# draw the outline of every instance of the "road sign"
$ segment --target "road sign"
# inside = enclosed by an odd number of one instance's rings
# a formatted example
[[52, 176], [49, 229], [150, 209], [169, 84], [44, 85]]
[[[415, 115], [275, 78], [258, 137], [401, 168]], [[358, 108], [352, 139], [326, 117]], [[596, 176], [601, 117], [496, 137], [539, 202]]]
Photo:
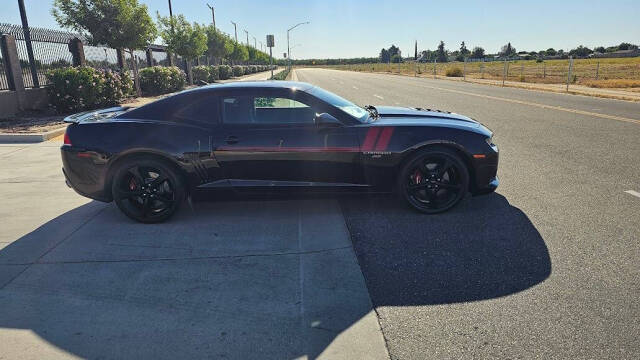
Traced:
[[267, 47], [269, 47], [270, 62], [271, 72], [271, 78], [272, 80], [274, 76], [273, 67], [272, 49], [275, 45], [274, 44], [274, 35], [267, 35], [266, 37]]

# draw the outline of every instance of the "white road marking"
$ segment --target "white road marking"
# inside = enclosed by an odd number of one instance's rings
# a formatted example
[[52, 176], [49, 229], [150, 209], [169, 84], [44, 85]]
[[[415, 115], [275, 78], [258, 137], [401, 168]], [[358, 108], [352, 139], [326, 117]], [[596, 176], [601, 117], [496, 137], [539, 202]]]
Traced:
[[637, 192], [633, 190], [628, 190], [624, 192], [637, 197], [640, 198], [640, 192]]
[[352, 85], [353, 89], [358, 90], [358, 87], [354, 86], [353, 87]]
[[379, 99], [384, 100], [384, 98], [382, 96], [375, 94], [373, 96]]

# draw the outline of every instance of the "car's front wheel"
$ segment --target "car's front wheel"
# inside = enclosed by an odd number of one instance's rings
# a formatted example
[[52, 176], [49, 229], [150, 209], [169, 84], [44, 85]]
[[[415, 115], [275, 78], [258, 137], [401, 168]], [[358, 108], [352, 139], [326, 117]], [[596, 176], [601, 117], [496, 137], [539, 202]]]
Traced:
[[151, 158], [136, 158], [130, 160], [126, 160], [116, 168], [112, 183], [112, 195], [117, 206], [124, 214], [136, 221], [146, 223], [158, 223], [166, 220], [176, 212], [184, 199], [185, 193], [181, 177], [168, 163]]
[[446, 211], [456, 205], [466, 195], [469, 183], [469, 175], [468, 170], [464, 163], [455, 152], [444, 148], [434, 148], [420, 151], [407, 161], [401, 171], [398, 181], [398, 186], [401, 196], [416, 210], [426, 213], [437, 213]]

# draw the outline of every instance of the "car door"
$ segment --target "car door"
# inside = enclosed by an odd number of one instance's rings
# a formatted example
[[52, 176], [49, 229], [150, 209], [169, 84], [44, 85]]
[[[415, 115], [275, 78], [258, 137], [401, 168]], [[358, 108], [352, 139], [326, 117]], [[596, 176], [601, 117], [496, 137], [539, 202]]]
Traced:
[[358, 178], [357, 162], [359, 154], [358, 139], [353, 128], [346, 126], [320, 127], [315, 124], [314, 119], [315, 114], [323, 111], [322, 106], [306, 93], [292, 91], [288, 89], [256, 89], [249, 94], [245, 91], [221, 97], [221, 136], [216, 143], [215, 156], [227, 178], [244, 181], [250, 184], [279, 185], [326, 185], [355, 183]]
[[214, 93], [204, 91], [198, 94], [186, 94], [189, 96], [176, 97], [177, 100], [170, 104], [169, 108], [165, 109], [166, 115], [172, 122], [184, 125], [179, 127], [173, 127], [167, 137], [172, 139], [173, 143], [180, 144], [181, 150], [175, 152], [182, 154], [183, 160], [192, 165], [191, 173], [196, 183], [203, 184], [214, 182], [224, 178], [223, 173], [213, 154], [213, 137], [219, 125], [219, 103], [218, 98]]

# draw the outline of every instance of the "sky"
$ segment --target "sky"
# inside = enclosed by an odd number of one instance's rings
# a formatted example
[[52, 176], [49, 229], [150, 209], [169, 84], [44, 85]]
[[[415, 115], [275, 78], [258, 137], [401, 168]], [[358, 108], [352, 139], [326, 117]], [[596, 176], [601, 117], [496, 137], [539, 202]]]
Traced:
[[[582, 44], [589, 47], [617, 45], [621, 42], [640, 43], [640, 0], [623, 0], [595, 1], [591, 0], [485, 1], [458, 0], [454, 2], [418, 0], [391, 1], [373, 0], [273, 0], [269, 1], [227, 0], [172, 0], [173, 14], [182, 14], [191, 22], [211, 24], [211, 12], [207, 6], [207, 1], [215, 7], [216, 27], [233, 36], [234, 28], [230, 21], [238, 23], [238, 39], [246, 43], [245, 28], [249, 33], [250, 44], [254, 44], [253, 36], [264, 43], [266, 34], [275, 34], [274, 56], [281, 58], [287, 50], [287, 29], [298, 23], [307, 21], [311, 24], [300, 26], [290, 32], [291, 55], [298, 59], [321, 58], [376, 57], [383, 47], [387, 48], [393, 44], [400, 48], [404, 56], [413, 54], [415, 40], [420, 50], [436, 48], [441, 39], [449, 50], [458, 49], [463, 40], [469, 49], [479, 45], [489, 53], [495, 53], [509, 41], [518, 50], [538, 51], [550, 47], [567, 50]], [[50, 12], [54, 0], [24, 0], [30, 26], [59, 28]], [[21, 24], [17, 0], [0, 0], [0, 22]], [[138, 0], [147, 5], [154, 21], [158, 12], [165, 17], [169, 13], [167, 0]]]

